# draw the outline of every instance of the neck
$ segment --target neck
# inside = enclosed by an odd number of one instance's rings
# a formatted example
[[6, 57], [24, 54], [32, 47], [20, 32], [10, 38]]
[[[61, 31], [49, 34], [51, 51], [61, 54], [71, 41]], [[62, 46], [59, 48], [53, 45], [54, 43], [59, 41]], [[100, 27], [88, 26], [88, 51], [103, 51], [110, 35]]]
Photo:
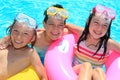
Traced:
[[44, 39], [49, 46], [51, 42], [52, 44], [53, 40], [48, 37], [46, 33], [46, 31], [44, 31], [43, 35], [44, 33], [43, 37], [44, 35]]
[[96, 39], [89, 35], [88, 34], [86, 41], [87, 41], [94, 44], [98, 43], [100, 40], [100, 38]]
[[97, 49], [99, 47], [99, 43], [100, 39], [95, 39], [89, 36], [88, 36], [86, 40], [85, 41], [86, 46], [92, 49]]
[[23, 46], [25, 47], [18, 48], [14, 48], [14, 50], [23, 50], [28, 49], [28, 46]]
[[10, 48], [9, 49], [15, 52], [18, 51], [23, 51], [29, 48], [26, 46], [18, 48], [16, 48], [12, 45], [8, 47]]

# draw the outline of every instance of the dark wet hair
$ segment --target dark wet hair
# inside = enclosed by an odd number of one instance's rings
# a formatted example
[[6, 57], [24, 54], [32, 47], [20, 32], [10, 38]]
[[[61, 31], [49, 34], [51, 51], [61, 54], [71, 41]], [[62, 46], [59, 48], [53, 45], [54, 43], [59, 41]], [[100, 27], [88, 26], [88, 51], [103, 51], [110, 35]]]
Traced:
[[[11, 35], [11, 33], [15, 23], [16, 23], [16, 20], [14, 19], [13, 23], [6, 29], [6, 33], [9, 35]], [[37, 24], [35, 30], [34, 28], [35, 40], [32, 42], [31, 43], [29, 47], [33, 48], [34, 45], [36, 41], [37, 37], [37, 33], [36, 29], [38, 28]], [[11, 37], [10, 36], [10, 38], [11, 38]]]
[[[93, 56], [97, 54], [98, 50], [99, 51], [103, 44], [104, 51], [100, 59], [104, 58], [105, 54], [106, 56], [107, 44], [108, 40], [110, 37], [110, 28], [112, 21], [111, 19], [109, 26], [109, 27], [105, 35], [102, 37], [101, 38], [99, 42], [100, 43], [98, 48], [94, 54], [93, 55]], [[81, 41], [83, 41], [87, 39], [87, 35], [89, 34], [89, 26], [93, 16], [95, 16], [95, 13], [91, 13], [89, 17], [88, 18], [88, 23], [86, 23], [85, 28], [77, 43], [77, 50], [80, 51], [79, 49], [79, 45]]]
[[[45, 16], [43, 21], [46, 23], [48, 19], [47, 11], [48, 7], [44, 12], [44, 16]], [[62, 5], [58, 4], [56, 4], [49, 7], [55, 7], [64, 9]], [[66, 18], [64, 21], [64, 24], [66, 24]]]

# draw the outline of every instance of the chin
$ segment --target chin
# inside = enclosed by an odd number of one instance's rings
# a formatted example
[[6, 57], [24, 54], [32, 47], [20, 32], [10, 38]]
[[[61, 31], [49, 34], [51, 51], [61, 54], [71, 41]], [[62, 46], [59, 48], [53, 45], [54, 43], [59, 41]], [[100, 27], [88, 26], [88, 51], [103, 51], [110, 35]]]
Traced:
[[52, 38], [52, 40], [56, 40], [60, 38]]
[[52, 40], [56, 40], [60, 38], [61, 37], [56, 37], [52, 38]]
[[96, 36], [98, 37], [94, 37], [94, 39], [97, 39], [95, 40], [102, 38], [100, 37]]
[[22, 48], [19, 46], [14, 46], [14, 48]]
[[17, 49], [21, 48], [21, 46], [17, 46], [13, 44], [14, 48]]

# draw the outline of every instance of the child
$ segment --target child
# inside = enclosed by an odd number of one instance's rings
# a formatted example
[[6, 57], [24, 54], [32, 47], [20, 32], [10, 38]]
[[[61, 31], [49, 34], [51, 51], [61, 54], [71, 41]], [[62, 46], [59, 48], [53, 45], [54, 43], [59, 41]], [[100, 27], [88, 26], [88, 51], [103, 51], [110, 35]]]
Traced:
[[[10, 77], [21, 71], [27, 67], [31, 65], [35, 68], [36, 72], [38, 75], [40, 79], [41, 80], [47, 80], [47, 76], [44, 68], [37, 53], [36, 52], [33, 48], [36, 38], [36, 30], [37, 28], [36, 21], [30, 17], [22, 13], [19, 13], [16, 17], [12, 25], [7, 29], [10, 34], [11, 45], [10, 45], [6, 48], [2, 50], [0, 50], [0, 63], [1, 61], [0, 66], [0, 80], [5, 80]], [[31, 44], [31, 46], [28, 46], [28, 44]]]
[[[43, 64], [44, 64], [44, 60], [45, 54], [47, 50], [51, 43], [60, 38], [64, 33], [64, 27], [66, 23], [67, 17], [68, 19], [68, 14], [67, 10], [64, 9], [61, 5], [57, 4], [56, 5], [50, 6], [50, 7], [46, 9], [44, 13], [45, 17], [43, 21], [43, 25], [45, 30], [41, 30], [37, 32], [37, 39], [35, 44], [35, 48], [37, 51], [41, 59]], [[42, 42], [39, 42], [40, 41]]]
[[[112, 21], [115, 17], [115, 11], [111, 9], [101, 5], [98, 5], [94, 7], [88, 19], [84, 30], [82, 28], [74, 26], [74, 25], [69, 24], [67, 25], [68, 29], [72, 31], [73, 32], [77, 33], [79, 38], [77, 44], [75, 55], [73, 62], [73, 66], [77, 66], [75, 65], [80, 64], [84, 62], [90, 62], [92, 65], [94, 70], [93, 71], [93, 77], [92, 75], [93, 80], [102, 80], [102, 76], [101, 78], [100, 75], [97, 75], [98, 71], [95, 70], [99, 67], [103, 67], [102, 66], [105, 62], [107, 58], [109, 55], [109, 51], [113, 49], [119, 52], [120, 52], [120, 45], [114, 41], [110, 38], [110, 29]], [[102, 72], [102, 71], [100, 72], [101, 74]], [[98, 77], [100, 78], [97, 78]]]

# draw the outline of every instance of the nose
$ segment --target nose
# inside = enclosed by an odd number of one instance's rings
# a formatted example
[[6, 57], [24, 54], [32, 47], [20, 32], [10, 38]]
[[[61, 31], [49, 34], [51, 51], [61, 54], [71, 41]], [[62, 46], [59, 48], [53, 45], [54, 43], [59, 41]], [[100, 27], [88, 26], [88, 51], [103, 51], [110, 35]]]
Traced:
[[21, 34], [17, 34], [16, 37], [18, 39], [22, 39], [22, 35]]
[[59, 29], [58, 25], [54, 25], [54, 30], [58, 30]]
[[97, 28], [98, 31], [101, 31], [103, 27], [101, 26], [103, 25], [99, 25]]

